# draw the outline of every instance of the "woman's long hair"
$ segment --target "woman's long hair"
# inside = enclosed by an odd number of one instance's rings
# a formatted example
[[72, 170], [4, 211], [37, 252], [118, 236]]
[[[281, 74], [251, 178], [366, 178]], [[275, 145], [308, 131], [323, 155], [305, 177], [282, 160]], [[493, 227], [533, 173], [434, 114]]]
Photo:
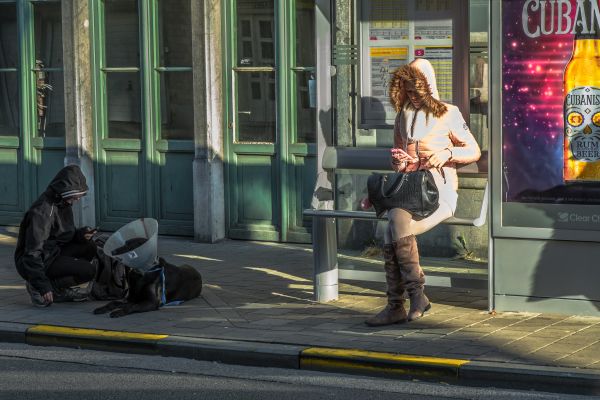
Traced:
[[447, 111], [446, 105], [439, 100], [433, 97], [428, 81], [424, 74], [417, 68], [411, 65], [404, 65], [396, 70], [393, 74], [390, 84], [390, 100], [396, 111], [400, 112], [407, 101], [409, 107], [414, 109], [405, 91], [404, 82], [408, 81], [412, 82], [418, 94], [424, 102], [420, 110], [424, 111], [427, 117], [431, 114], [438, 118], [444, 115]]

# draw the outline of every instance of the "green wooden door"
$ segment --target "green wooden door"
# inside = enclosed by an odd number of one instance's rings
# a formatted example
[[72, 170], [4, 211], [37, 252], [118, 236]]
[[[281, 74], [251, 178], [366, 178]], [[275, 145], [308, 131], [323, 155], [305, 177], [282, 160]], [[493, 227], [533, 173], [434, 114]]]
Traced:
[[193, 111], [190, 0], [92, 0], [95, 83], [95, 117], [97, 173], [97, 205], [99, 225], [102, 229], [115, 230], [135, 218], [152, 217], [158, 220], [160, 234], [193, 235], [193, 211], [192, 166], [194, 152], [193, 137]]
[[62, 51], [61, 5], [59, 1], [34, 2], [26, 0], [0, 1], [0, 224], [18, 224], [24, 212], [46, 187], [58, 170], [63, 167], [65, 154], [65, 122]]
[[228, 44], [226, 54], [227, 75], [223, 79], [228, 96], [226, 144], [226, 184], [228, 237], [257, 240], [310, 242], [310, 227], [301, 212], [310, 203], [315, 177], [315, 126], [316, 122], [314, 96], [314, 1], [296, 1], [276, 0], [266, 1], [244, 0], [229, 0], [225, 8], [225, 25], [236, 29], [226, 29]]

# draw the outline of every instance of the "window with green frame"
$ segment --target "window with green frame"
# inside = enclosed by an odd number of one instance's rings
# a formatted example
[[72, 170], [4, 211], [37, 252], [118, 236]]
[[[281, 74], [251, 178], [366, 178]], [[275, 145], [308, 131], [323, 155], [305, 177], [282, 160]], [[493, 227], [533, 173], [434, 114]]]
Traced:
[[[34, 116], [35, 120], [29, 121], [36, 136], [43, 137], [65, 137], [64, 83], [63, 66], [61, 8], [60, 0], [40, 2], [26, 1], [13, 2], [0, 1], [0, 136], [19, 136], [21, 123], [21, 102], [22, 94], [32, 90], [31, 96], [25, 96], [33, 100], [26, 106], [35, 109]], [[33, 44], [33, 49], [25, 44], [30, 37]], [[31, 75], [27, 73], [23, 74], [24, 71], [31, 71]]]
[[61, 8], [60, 2], [46, 2], [44, 3], [33, 3], [33, 26], [35, 54], [34, 66], [36, 95], [36, 129], [38, 137], [65, 137], [64, 85], [63, 66]]
[[160, 100], [161, 132], [160, 139], [193, 140], [193, 105], [191, 23], [191, 5], [190, 0], [158, 0], [158, 9], [159, 41], [158, 46], [160, 81], [160, 87], [159, 96]]
[[19, 48], [16, 4], [12, 3], [0, 3], [0, 136], [19, 136], [20, 116], [18, 74], [18, 58]]
[[[106, 99], [107, 137], [114, 138], [141, 139], [143, 130], [144, 111], [149, 109], [150, 101], [156, 101], [156, 109], [159, 113], [160, 127], [159, 139], [193, 140], [193, 98], [191, 32], [191, 0], [152, 0], [142, 4], [137, 0], [97, 0], [102, 7], [100, 12], [103, 16], [104, 56], [100, 68], [105, 77]], [[151, 79], [150, 93], [143, 93], [141, 77], [152, 67], [157, 74], [157, 79]], [[149, 60], [141, 60], [140, 51], [145, 55], [151, 55]]]

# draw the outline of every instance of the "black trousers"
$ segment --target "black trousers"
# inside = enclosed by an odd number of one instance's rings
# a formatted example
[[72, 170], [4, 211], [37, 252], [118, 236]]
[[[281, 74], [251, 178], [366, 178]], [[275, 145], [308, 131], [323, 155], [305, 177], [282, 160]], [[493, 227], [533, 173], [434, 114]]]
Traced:
[[61, 288], [65, 288], [91, 281], [95, 277], [96, 269], [95, 265], [91, 263], [92, 259], [96, 256], [96, 245], [91, 241], [87, 241], [83, 243], [77, 243], [71, 242], [62, 247], [60, 254], [54, 262], [46, 269], [46, 274], [56, 287]]

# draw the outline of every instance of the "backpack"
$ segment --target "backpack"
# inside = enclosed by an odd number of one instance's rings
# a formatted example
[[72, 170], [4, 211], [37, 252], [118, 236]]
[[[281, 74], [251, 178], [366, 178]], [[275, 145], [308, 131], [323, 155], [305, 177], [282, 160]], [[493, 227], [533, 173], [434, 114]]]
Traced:
[[97, 254], [98, 264], [95, 277], [91, 284], [89, 292], [90, 297], [95, 300], [115, 300], [124, 299], [128, 294], [127, 271], [128, 267], [119, 261], [105, 254], [102, 247], [110, 235], [105, 234], [101, 234], [93, 238], [97, 248]]

